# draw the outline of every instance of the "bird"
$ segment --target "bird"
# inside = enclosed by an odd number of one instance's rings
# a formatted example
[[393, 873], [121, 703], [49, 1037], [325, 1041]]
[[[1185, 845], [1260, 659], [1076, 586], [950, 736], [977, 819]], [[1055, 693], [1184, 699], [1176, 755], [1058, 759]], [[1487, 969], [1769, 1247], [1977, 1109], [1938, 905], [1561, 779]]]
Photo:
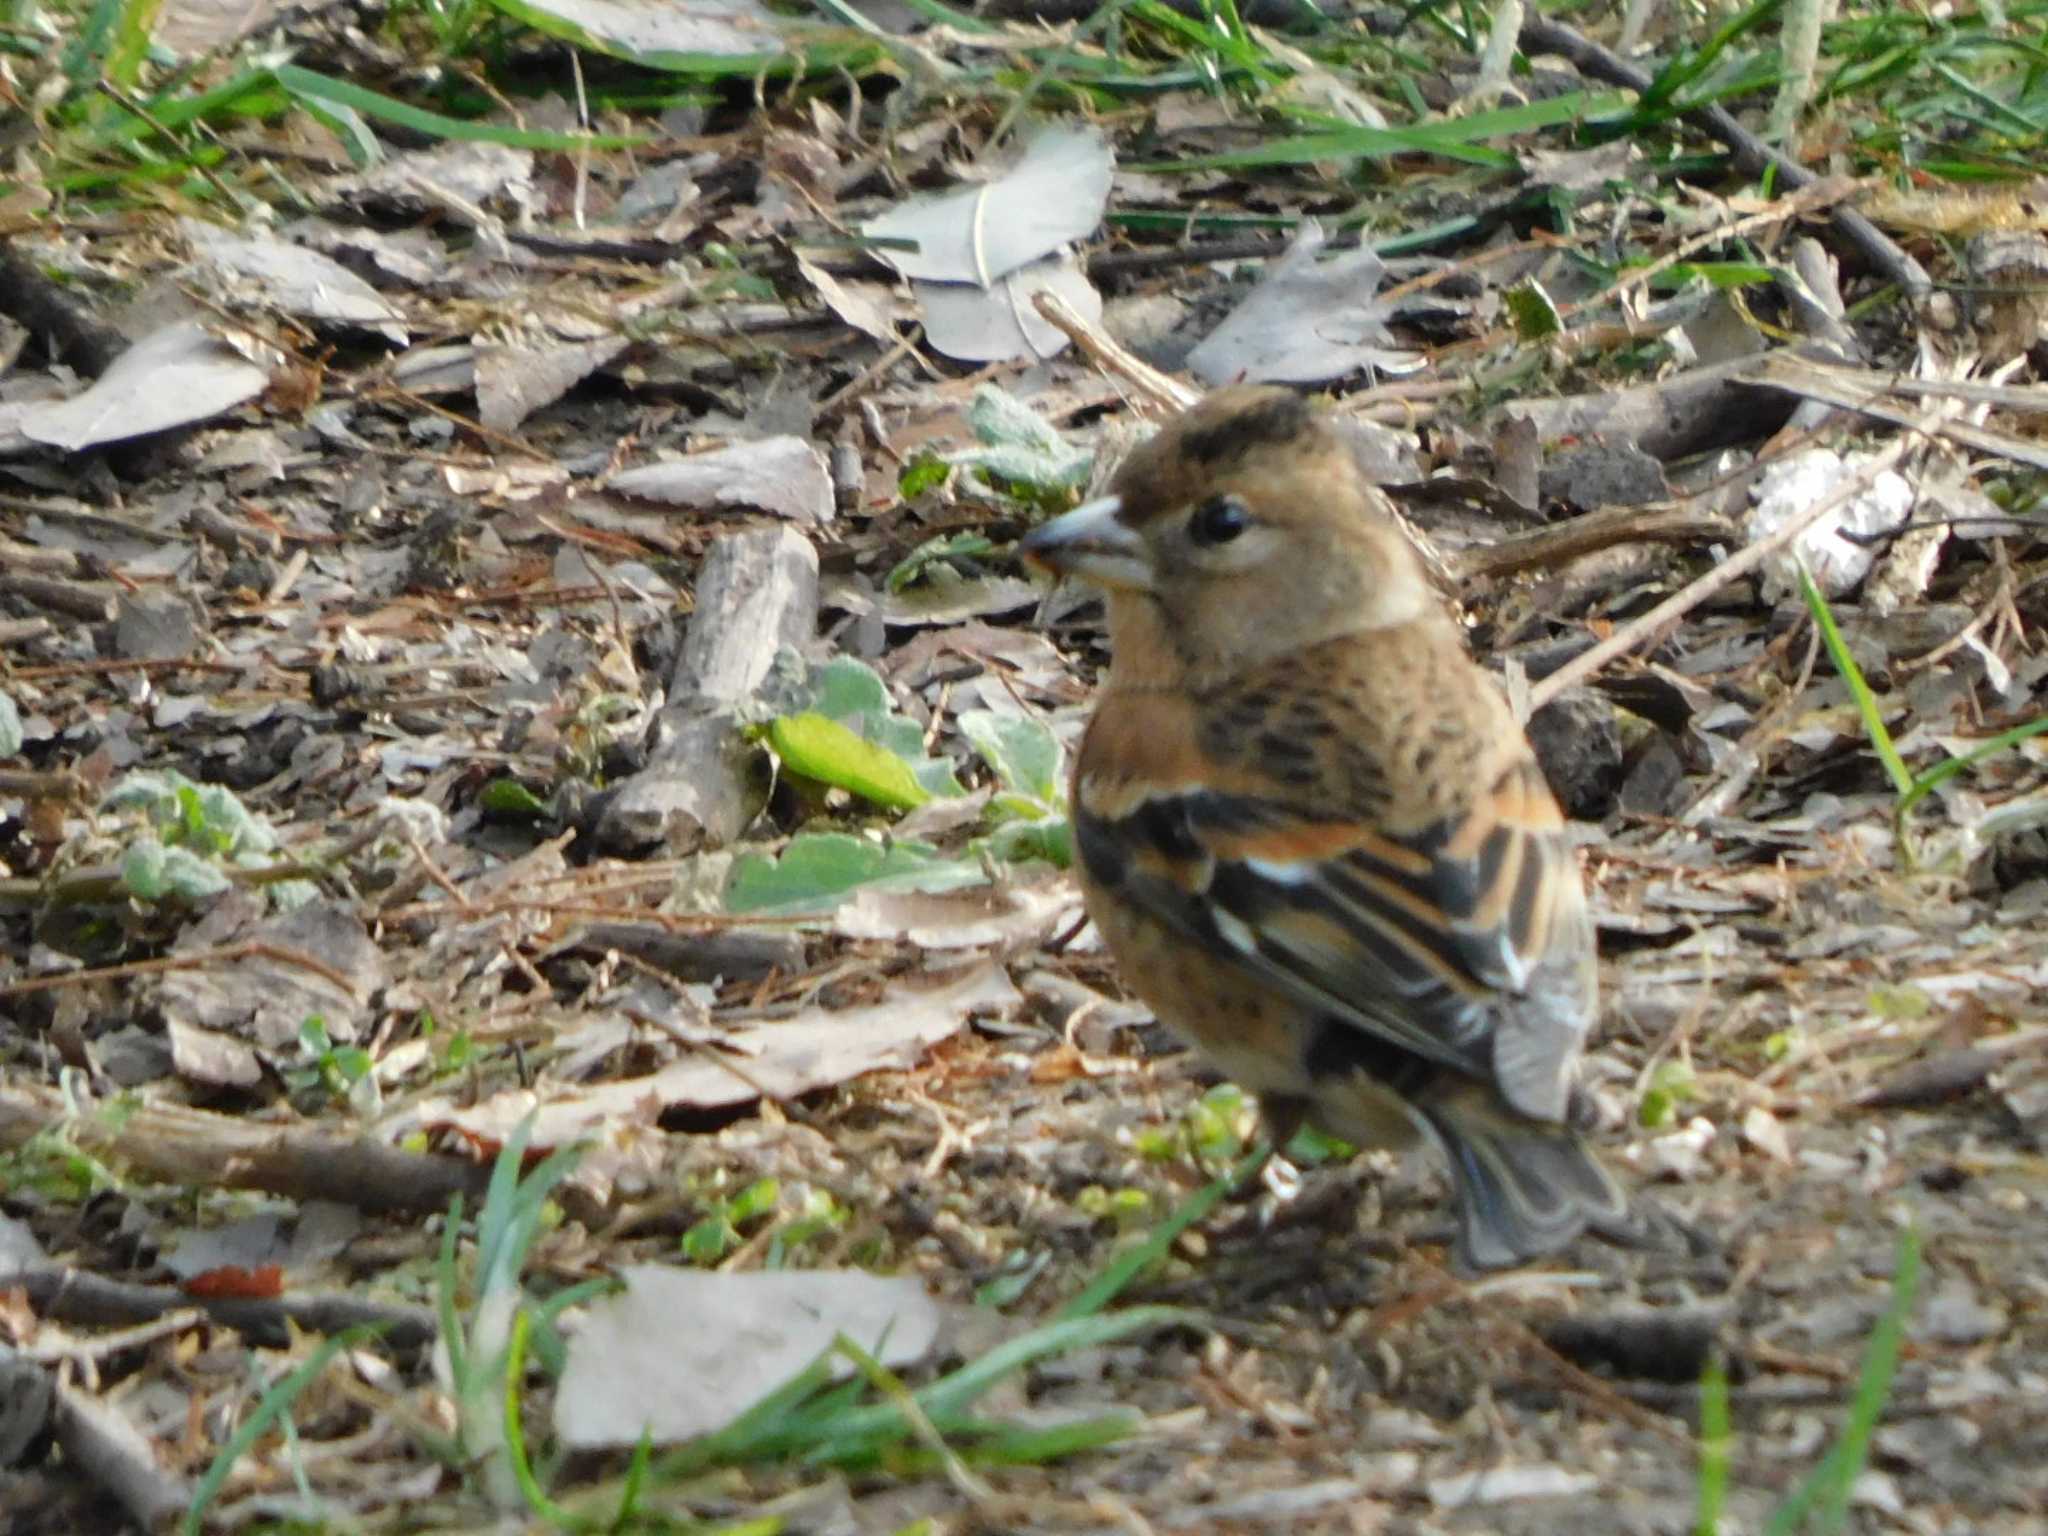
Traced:
[[1502, 691], [1475, 661], [1382, 490], [1364, 479], [1340, 426], [1294, 391], [1241, 385], [1207, 395], [1130, 452], [1101, 497], [1029, 530], [1018, 547], [1029, 562], [1104, 589], [1111, 661], [1073, 765], [1069, 807], [1084, 905], [1128, 987], [1226, 1076], [1257, 1096], [1275, 1148], [1306, 1123], [1365, 1148], [1435, 1142], [1450, 1166], [1456, 1210], [1453, 1264], [1466, 1275], [1552, 1256], [1586, 1231], [1628, 1245], [1642, 1236], [1626, 1196], [1584, 1140], [1596, 1115], [1578, 1071], [1598, 1000], [1595, 933], [1566, 822]]

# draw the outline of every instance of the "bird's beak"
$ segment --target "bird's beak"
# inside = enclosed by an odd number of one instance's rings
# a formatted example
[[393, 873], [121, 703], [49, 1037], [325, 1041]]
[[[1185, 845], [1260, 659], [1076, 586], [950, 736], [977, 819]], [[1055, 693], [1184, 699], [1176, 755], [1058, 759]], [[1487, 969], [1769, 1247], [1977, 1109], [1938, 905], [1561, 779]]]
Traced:
[[1091, 501], [1030, 531], [1019, 543], [1019, 551], [1028, 559], [1061, 575], [1071, 575], [1106, 588], [1145, 591], [1152, 587], [1152, 569], [1148, 548], [1138, 532], [1119, 520], [1121, 497], [1110, 496]]

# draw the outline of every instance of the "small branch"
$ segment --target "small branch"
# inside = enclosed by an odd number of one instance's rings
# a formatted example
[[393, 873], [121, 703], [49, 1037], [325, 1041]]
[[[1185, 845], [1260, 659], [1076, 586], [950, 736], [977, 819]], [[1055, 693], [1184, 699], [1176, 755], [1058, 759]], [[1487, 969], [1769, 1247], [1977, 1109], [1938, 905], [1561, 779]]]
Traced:
[[1032, 300], [1040, 315], [1067, 335], [1088, 359], [1106, 373], [1125, 380], [1147, 404], [1159, 410], [1181, 411], [1202, 398], [1199, 390], [1174, 379], [1136, 357], [1097, 326], [1088, 321], [1054, 291], [1040, 291]]
[[28, 770], [0, 770], [0, 793], [19, 795], [28, 799], [52, 799], [83, 803], [91, 797], [84, 779], [74, 771], [66, 770], [39, 772]]
[[[1525, 21], [1519, 37], [1524, 53], [1548, 53], [1563, 56], [1589, 77], [1641, 93], [1653, 83], [1649, 75], [1568, 27], [1538, 15]], [[1683, 113], [1684, 118], [1730, 149], [1738, 169], [1753, 176], [1773, 167], [1779, 184], [1799, 192], [1820, 180], [1815, 173], [1756, 136], [1723, 107], [1712, 105]], [[1932, 294], [1934, 283], [1924, 268], [1858, 211], [1838, 206], [1829, 215], [1836, 229], [1871, 263], [1917, 301]]]
[[1611, 547], [1642, 542], [1680, 543], [1735, 538], [1737, 531], [1727, 518], [1683, 504], [1675, 506], [1613, 508], [1593, 512], [1550, 526], [1508, 535], [1490, 544], [1463, 549], [1449, 557], [1449, 566], [1460, 583], [1556, 566]]
[[486, 1190], [490, 1167], [453, 1158], [406, 1152], [368, 1139], [308, 1125], [268, 1123], [175, 1106], [151, 1104], [105, 1114], [78, 1114], [66, 1097], [50, 1087], [0, 1080], [0, 1149], [15, 1151], [40, 1134], [60, 1127], [71, 1144], [163, 1182], [200, 1188], [254, 1189], [301, 1201], [323, 1199], [366, 1210], [429, 1214], [444, 1211], [455, 1193], [474, 1203]]
[[1912, 422], [1910, 430], [1873, 456], [1870, 462], [1830, 493], [1788, 520], [1769, 536], [1752, 543], [1646, 613], [1530, 688], [1530, 708], [1532, 713], [1571, 687], [1581, 684], [1613, 660], [1658, 639], [1681, 618], [1716, 593], [1749, 573], [1811, 526], [1869, 487], [1878, 475], [1898, 462], [1920, 436], [1931, 435], [1958, 406], [1944, 401]]
[[159, 1466], [152, 1445], [123, 1410], [70, 1384], [59, 1381], [50, 1425], [59, 1447], [90, 1481], [117, 1502], [143, 1531], [166, 1531], [190, 1503], [191, 1490], [185, 1481]]
[[[311, 955], [267, 942], [251, 941], [193, 953], [52, 974], [0, 986], [0, 997], [19, 996], [67, 986], [147, 974], [204, 969], [219, 963], [251, 958], [266, 958], [310, 971], [335, 986], [345, 998], [361, 1003], [355, 981]], [[308, 877], [318, 872], [290, 867], [254, 872], [267, 878], [249, 883], [266, 883]]]
[[[233, 1328], [259, 1347], [285, 1347], [294, 1329], [330, 1335], [364, 1323], [381, 1327], [383, 1342], [400, 1351], [415, 1351], [431, 1344], [439, 1329], [431, 1308], [375, 1301], [348, 1294], [293, 1293], [274, 1297], [198, 1296], [177, 1287], [126, 1282], [68, 1267], [36, 1267], [0, 1273], [0, 1293], [23, 1295], [41, 1318], [96, 1328], [124, 1325], [187, 1327], [198, 1318]], [[101, 1350], [104, 1340], [89, 1341], [93, 1350]]]
[[116, 330], [101, 323], [61, 285], [46, 277], [31, 261], [8, 248], [0, 247], [0, 311], [19, 321], [32, 334], [43, 339], [53, 355], [71, 365], [87, 378], [98, 378], [129, 345], [129, 341]]

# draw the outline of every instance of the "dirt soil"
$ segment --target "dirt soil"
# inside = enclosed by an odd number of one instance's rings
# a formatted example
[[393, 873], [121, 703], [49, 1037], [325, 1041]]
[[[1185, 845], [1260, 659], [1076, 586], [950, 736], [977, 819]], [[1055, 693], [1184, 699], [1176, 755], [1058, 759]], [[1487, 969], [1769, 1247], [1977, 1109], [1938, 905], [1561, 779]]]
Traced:
[[[990, 381], [1105, 462], [1137, 420], [1126, 385], [1077, 360], [971, 368], [863, 338], [810, 302], [632, 353], [509, 428], [477, 426], [468, 401], [390, 383], [374, 340], [329, 341], [303, 392], [115, 451], [10, 460], [0, 671], [27, 738], [1, 785], [0, 1334], [141, 1425], [156, 1467], [189, 1480], [308, 1340], [183, 1311], [193, 1277], [416, 1308], [429, 1300], [441, 1213], [532, 1109], [540, 1145], [591, 1144], [527, 1271], [541, 1292], [642, 1262], [860, 1267], [913, 1274], [963, 1315], [962, 1354], [1045, 1318], [1255, 1138], [1254, 1118], [1126, 998], [1053, 863], [984, 847], [993, 777], [959, 724], [971, 709], [1037, 722], [1071, 742], [1104, 661], [1098, 608], [1028, 584], [1007, 545], [1043, 509], [964, 470], [903, 493], [922, 456], [972, 445], [975, 387]], [[1687, 1257], [1584, 1245], [1547, 1266], [1467, 1284], [1449, 1274], [1443, 1169], [1366, 1152], [1276, 1169], [1194, 1228], [1117, 1300], [1187, 1308], [1181, 1323], [1035, 1368], [982, 1406], [1021, 1423], [1131, 1406], [1143, 1421], [1124, 1441], [1040, 1467], [864, 1474], [749, 1468], [697, 1500], [705, 1518], [737, 1518], [789, 1496], [793, 1529], [1082, 1532], [1687, 1533], [1696, 1528], [1702, 1371], [1723, 1362], [1734, 1429], [1725, 1531], [1756, 1531], [1841, 1435], [1909, 1233], [1917, 1236], [1918, 1292], [1843, 1530], [1981, 1536], [2048, 1532], [2048, 1031], [2041, 1020], [2048, 844], [1994, 814], [2042, 789], [2038, 744], [2009, 749], [1938, 786], [1895, 837], [1893, 789], [1804, 605], [1744, 577], [1534, 716], [1531, 737], [1575, 819], [1602, 932], [1603, 1016], [1589, 1064], [1606, 1158], [1699, 1243]], [[1414, 522], [1446, 553], [1477, 653], [1519, 693], [1720, 565], [1744, 538], [1725, 517], [1495, 570], [1471, 553], [1576, 518], [1617, 491], [1511, 522], [1483, 481], [1482, 425], [1448, 392], [1426, 407], [1432, 462], [1389, 471]], [[1889, 606], [1844, 593], [1837, 616], [1915, 770], [2040, 712], [2048, 583], [2029, 526], [1956, 531]], [[295, 1415], [313, 1489], [369, 1526], [454, 1528], [479, 1517], [406, 1432], [447, 1415], [421, 1347], [364, 1355]], [[966, 791], [898, 814], [774, 765], [758, 736], [832, 657], [865, 662], [919, 751], [949, 761]], [[806, 920], [729, 903], [743, 861], [822, 830], [934, 847], [973, 882], [951, 891], [868, 890]], [[780, 434], [815, 445], [787, 483], [832, 469], [833, 503], [650, 504], [602, 484], [617, 468]], [[91, 1468], [25, 1449], [0, 1476], [0, 1531], [135, 1530]], [[291, 1509], [293, 1449], [273, 1433], [224, 1496], [244, 1519]], [[152, 1288], [134, 1310], [71, 1315], [30, 1281], [57, 1269]], [[1213, 323], [1226, 279], [1133, 272], [1105, 285]], [[209, 867], [225, 889], [186, 890], [177, 860], [137, 872], [146, 833]], [[707, 656], [752, 672], [735, 695], [709, 691]], [[704, 173], [710, 207], [750, 186], [730, 169]], [[1383, 424], [1422, 395], [1354, 395]], [[901, 583], [888, 576], [930, 540], [959, 536]], [[705, 572], [730, 556], [743, 577], [714, 603]], [[1908, 479], [1959, 473], [1916, 447]], [[765, 1178], [768, 1206], [715, 1228]], [[1731, 467], [1689, 460], [1695, 490]], [[625, 785], [662, 793], [626, 818]]]

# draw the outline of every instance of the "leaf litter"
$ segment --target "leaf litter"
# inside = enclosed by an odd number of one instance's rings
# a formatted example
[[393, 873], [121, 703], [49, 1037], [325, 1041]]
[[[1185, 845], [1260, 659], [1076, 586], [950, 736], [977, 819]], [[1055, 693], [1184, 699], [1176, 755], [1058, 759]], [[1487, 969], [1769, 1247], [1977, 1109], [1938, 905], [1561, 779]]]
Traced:
[[[2042, 713], [2034, 320], [2008, 296], [1968, 313], [1923, 295], [1920, 233], [2015, 218], [1995, 193], [1945, 186], [1943, 208], [1872, 195], [1873, 244], [1840, 188], [1679, 177], [1640, 153], [1669, 122], [1601, 140], [1615, 97], [1423, 119], [1461, 80], [1430, 68], [1419, 97], [1373, 89], [1371, 29], [1335, 18], [1289, 34], [1131, 8], [1139, 44], [1003, 21], [875, 21], [830, 40], [853, 91], [732, 88], [706, 57], [821, 59], [816, 32], [758, 9], [521, 4], [496, 10], [564, 94], [483, 124], [507, 140], [396, 147], [394, 54], [368, 33], [294, 22], [301, 116], [241, 119], [227, 166], [290, 164], [297, 222], [276, 233], [194, 182], [133, 228], [56, 214], [20, 242], [111, 341], [98, 368], [15, 354], [0, 429], [12, 494], [0, 514], [0, 789], [6, 813], [1, 1110], [9, 1342], [113, 1326], [54, 1300], [65, 1275], [121, 1286], [129, 1322], [222, 1341], [210, 1354], [120, 1356], [131, 1467], [197, 1480], [251, 1385], [316, 1360], [282, 1320], [342, 1338], [321, 1290], [415, 1330], [450, 1194], [478, 1201], [499, 1148], [587, 1148], [530, 1221], [537, 1292], [607, 1273], [722, 1282], [788, 1340], [800, 1314], [917, 1374], [852, 1303], [853, 1270], [950, 1304], [999, 1301], [1022, 1326], [1046, 1319], [1245, 1145], [1252, 1119], [1125, 1001], [1065, 875], [1064, 766], [1103, 657], [1098, 611], [1019, 572], [1009, 541], [1102, 479], [1151, 394], [1143, 371], [1327, 383], [1456, 589], [1476, 652], [1502, 672], [1583, 835], [1609, 999], [1590, 1073], [1610, 1156], [1711, 1243], [1692, 1261], [1576, 1250], [1561, 1267], [1460, 1287], [1440, 1267], [1442, 1180], [1430, 1167], [1314, 1146], [1174, 1239], [1126, 1298], [1192, 1309], [1175, 1327], [1033, 1364], [1002, 1407], [1016, 1425], [1123, 1404], [1146, 1433], [1046, 1467], [860, 1470], [838, 1484], [763, 1462], [696, 1507], [716, 1518], [822, 1496], [819, 1529], [896, 1529], [920, 1517], [1045, 1529], [1694, 1530], [1705, 1403], [1691, 1321], [1709, 1303], [1738, 1426], [1728, 1523], [1761, 1527], [1840, 1423], [1912, 1224], [1929, 1274], [1860, 1476], [1843, 1486], [1855, 1530], [2024, 1532], [2040, 1521], [2043, 1056], [2037, 928], [2048, 890]], [[369, 1525], [464, 1496], [464, 1476], [391, 1431], [463, 1400], [401, 1349], [350, 1342], [346, 1392], [319, 1387], [233, 1467], [220, 1509], [257, 1519], [295, 1482]], [[1023, 122], [956, 83], [996, 61], [1087, 72], [1117, 111]], [[627, 1362], [574, 1353], [554, 1422], [580, 1444], [569, 1381], [633, 1419]], [[1955, 276], [2030, 272], [2023, 231], [1959, 254]], [[39, 1465], [24, 1480], [60, 1530], [87, 1477]], [[731, 1410], [783, 1370], [765, 1345], [715, 1384]], [[1554, 35], [1543, 67], [1608, 93], [1610, 66]], [[666, 85], [662, 111], [601, 105], [635, 60]], [[1267, 91], [1334, 105], [1313, 134], [1262, 113]], [[177, 1506], [165, 1483], [137, 1476], [130, 1519]], [[664, 1307], [679, 1342], [739, 1328]], [[1800, 595], [1798, 555], [1840, 640]]]

